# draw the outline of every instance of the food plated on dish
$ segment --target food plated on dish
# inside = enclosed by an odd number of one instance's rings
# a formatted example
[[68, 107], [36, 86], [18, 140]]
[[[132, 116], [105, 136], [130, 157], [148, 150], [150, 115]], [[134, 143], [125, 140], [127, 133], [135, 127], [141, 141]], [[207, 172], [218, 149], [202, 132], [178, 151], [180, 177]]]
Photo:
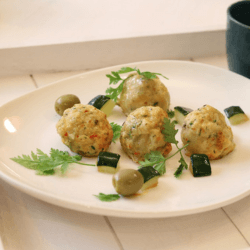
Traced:
[[[38, 121], [33, 121], [25, 124], [31, 133], [39, 138], [32, 141], [29, 136], [25, 147], [15, 149], [11, 154], [5, 154], [12, 158], [23, 155], [27, 155], [39, 148], [49, 156], [50, 148], [57, 149], [61, 152], [67, 151], [70, 156], [81, 156], [63, 168], [63, 174], [55, 168], [55, 174], [51, 176], [42, 176], [13, 162], [10, 167], [29, 183], [23, 188], [33, 194], [40, 190], [39, 196], [44, 199], [57, 204], [84, 211], [90, 211], [87, 207], [91, 207], [94, 213], [114, 214], [118, 216], [118, 209], [123, 216], [142, 217], [172, 216], [178, 214], [186, 214], [197, 210], [197, 206], [201, 211], [218, 205], [225, 190], [220, 188], [215, 197], [215, 202], [208, 200], [212, 192], [204, 188], [210, 183], [216, 183], [216, 179], [227, 180], [226, 176], [233, 172], [236, 157], [245, 145], [241, 138], [241, 132], [245, 133], [248, 122], [233, 127], [233, 143], [237, 144], [232, 152], [215, 161], [211, 159], [211, 175], [209, 175], [209, 168], [202, 178], [193, 177], [193, 173], [199, 176], [199, 166], [197, 156], [191, 160], [190, 156], [186, 156], [188, 143], [182, 142], [181, 137], [182, 126], [175, 123], [175, 117], [171, 117], [170, 113], [177, 105], [194, 109], [191, 113], [203, 108], [204, 104], [218, 108], [218, 111], [236, 103], [225, 100], [223, 105], [211, 96], [202, 97], [195, 94], [207, 86], [207, 82], [211, 82], [210, 68], [205, 70], [209, 76], [205, 78], [204, 83], [198, 84], [191, 95], [190, 99], [184, 99], [188, 84], [197, 84], [203, 77], [198, 73], [189, 74], [184, 67], [191, 69], [195, 66], [183, 62], [178, 65], [170, 62], [165, 65], [161, 62], [141, 64], [136, 65], [142, 73], [151, 71], [163, 73], [157, 76], [167, 88], [171, 99], [171, 103], [167, 111], [156, 105], [138, 107], [127, 115], [123, 113], [122, 107], [116, 105], [105, 119], [99, 119], [99, 115], [92, 114], [93, 124], [86, 127], [85, 132], [81, 129], [75, 130], [71, 128], [80, 126], [75, 123], [68, 124], [69, 121], [56, 113], [53, 107], [56, 99], [60, 96], [72, 93], [79, 97], [81, 103], [74, 106], [90, 106], [89, 101], [98, 95], [104, 95], [108, 85], [105, 75], [118, 71], [122, 68], [107, 69], [98, 71], [98, 73], [80, 75], [51, 85], [47, 90], [60, 89], [57, 94], [51, 94], [43, 109], [39, 112], [41, 124], [44, 130], [38, 129]], [[129, 196], [121, 194], [119, 201], [108, 203], [98, 201], [95, 195], [102, 194], [115, 194], [118, 177], [113, 181], [113, 176], [127, 169], [134, 169], [143, 176], [144, 182], [136, 193]], [[101, 140], [93, 129], [100, 121], [100, 125], [104, 120], [109, 122], [107, 132], [103, 127], [102, 132], [108, 136]], [[198, 189], [203, 198], [192, 198], [187, 201], [189, 195], [184, 191], [186, 187], [197, 193]], [[123, 140], [112, 136], [120, 133], [113, 129], [114, 125], [121, 127], [121, 135], [124, 131]], [[60, 126], [63, 132], [57, 133], [56, 126], [62, 118], [64, 125]], [[167, 141], [167, 134], [163, 131], [171, 131], [175, 134], [171, 136], [172, 142]], [[113, 154], [113, 164], [104, 162], [111, 156], [105, 154], [105, 152]], [[82, 140], [87, 137], [84, 148], [77, 140], [81, 135]], [[57, 184], [59, 188], [58, 192], [52, 189], [48, 195], [48, 188]], [[179, 77], [181, 72], [177, 69], [183, 67], [187, 77]], [[248, 111], [243, 102], [238, 104], [248, 115]], [[182, 174], [178, 175], [174, 174], [182, 164]], [[142, 215], [138, 215], [137, 211], [142, 208], [147, 212]], [[83, 87], [84, 82], [93, 83], [87, 89]], [[97, 92], [95, 86], [99, 82], [104, 82]], [[150, 150], [144, 152], [143, 144], [149, 145]], [[128, 72], [120, 77], [124, 80], [132, 72]], [[118, 167], [107, 173], [111, 164]], [[185, 163], [193, 167], [193, 172], [185, 167]], [[86, 163], [86, 166], [75, 165], [76, 162]], [[17, 140], [21, 133], [11, 135]], [[82, 150], [81, 154], [75, 150], [79, 146]], [[42, 95], [45, 90], [41, 89], [38, 94]], [[157, 205], [156, 210], [152, 209], [152, 204]], [[65, 113], [71, 114], [73, 107]], [[95, 148], [100, 148], [100, 152], [94, 150], [91, 146]], [[89, 119], [84, 119], [80, 124], [85, 123]], [[107, 146], [103, 147], [103, 141], [107, 142]], [[69, 84], [78, 90], [73, 91]], [[165, 173], [161, 174], [160, 171], [165, 168]], [[98, 157], [101, 152], [99, 163], [97, 164]], [[226, 119], [227, 127], [231, 124]], [[199, 156], [206, 153], [199, 151]], [[213, 131], [208, 124], [209, 132]], [[29, 176], [36, 180], [35, 184]], [[59, 159], [53, 152], [52, 156]], [[120, 155], [119, 160], [114, 155]], [[134, 155], [139, 157], [133, 160]], [[19, 110], [20, 116], [24, 114]], [[162, 76], [168, 76], [168, 80]], [[37, 127], [32, 126], [35, 122]], [[149, 179], [150, 173], [153, 177]]]
[[[175, 110], [184, 111], [185, 116], [182, 120], [181, 137], [184, 147], [179, 149], [175, 136], [178, 131], [175, 127], [176, 120], [171, 122], [168, 113], [173, 119], [176, 113], [170, 110], [170, 95], [167, 88], [160, 80], [158, 75], [168, 79], [160, 73], [153, 73], [149, 71], [142, 72], [136, 68], [124, 67], [116, 72], [112, 71], [112, 75], [107, 75], [110, 79], [110, 84], [116, 84], [121, 81], [120, 85], [117, 89], [111, 88], [106, 89], [107, 95], [97, 95], [87, 104], [82, 104], [77, 96], [70, 94], [64, 95], [56, 99], [54, 107], [57, 114], [61, 116], [56, 125], [56, 129], [63, 143], [73, 152], [85, 157], [97, 157], [97, 171], [105, 173], [113, 173], [112, 184], [119, 195], [113, 194], [106, 195], [102, 193], [96, 196], [102, 201], [114, 201], [114, 195], [118, 200], [120, 195], [124, 197], [135, 195], [140, 191], [158, 186], [158, 177], [166, 173], [166, 162], [170, 157], [165, 158], [172, 150], [172, 144], [176, 145], [177, 150], [180, 154], [179, 166], [174, 175], [178, 178], [188, 166], [181, 152], [185, 148], [187, 156], [190, 156], [190, 171], [194, 177], [203, 177], [212, 175], [210, 160], [220, 159], [234, 150], [235, 146], [231, 127], [227, 125], [224, 115], [210, 105], [204, 105], [196, 110], [175, 107]], [[51, 170], [44, 158], [49, 157], [40, 150], [37, 157], [32, 151], [31, 157], [25, 155], [12, 158], [12, 160], [29, 169], [42, 170], [47, 169], [42, 173], [46, 175], [55, 173], [55, 169], [59, 164], [64, 174], [70, 161], [66, 165], [62, 156], [69, 156], [67, 152], [51, 149]], [[118, 166], [120, 155], [108, 151], [115, 132], [106, 117], [112, 113], [115, 104], [120, 106], [126, 118], [122, 126], [116, 125], [121, 128], [118, 136], [123, 150], [127, 156], [139, 165], [139, 170], [129, 169], [119, 170]], [[123, 81], [119, 74], [135, 71], [137, 73], [129, 74]], [[238, 119], [238, 123], [246, 122], [248, 117], [245, 115], [243, 120]], [[146, 188], [143, 184], [151, 182]], [[108, 109], [104, 107], [111, 102]], [[75, 159], [82, 160], [81, 157]], [[53, 157], [56, 153], [60, 154]], [[238, 107], [242, 111], [244, 115], [242, 108]]]

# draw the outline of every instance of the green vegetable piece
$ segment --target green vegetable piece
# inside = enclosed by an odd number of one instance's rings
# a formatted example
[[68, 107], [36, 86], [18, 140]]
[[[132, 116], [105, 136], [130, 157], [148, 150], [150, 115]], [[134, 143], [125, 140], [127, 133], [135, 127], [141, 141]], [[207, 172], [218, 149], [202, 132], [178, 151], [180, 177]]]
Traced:
[[55, 111], [61, 116], [62, 116], [65, 110], [72, 107], [76, 104], [79, 104], [80, 102], [79, 98], [75, 95], [71, 94], [66, 94], [68, 95], [63, 95], [58, 98], [55, 103]]
[[120, 197], [120, 195], [116, 194], [108, 194], [100, 193], [97, 195], [93, 195], [96, 197], [100, 200], [104, 202], [109, 202], [118, 200]]
[[144, 179], [144, 183], [141, 189], [141, 191], [144, 191], [146, 189], [152, 188], [158, 185], [158, 180], [160, 176], [160, 173], [152, 167], [150, 166], [146, 166], [148, 167], [143, 167], [137, 170], [142, 174], [142, 175]]
[[192, 109], [184, 107], [179, 106], [175, 106], [177, 107], [174, 107], [175, 115], [175, 119], [177, 120], [178, 124], [182, 125], [186, 116], [191, 112], [193, 111]]
[[98, 171], [101, 172], [106, 173], [110, 173], [114, 174], [118, 170], [119, 164], [120, 155], [118, 154], [113, 153], [109, 152], [100, 152], [97, 158], [97, 163]]
[[224, 111], [226, 115], [229, 120], [230, 124], [235, 125], [237, 125], [245, 122], [249, 120], [249, 119], [242, 109], [238, 106], [232, 106], [225, 109], [224, 110]]
[[55, 168], [60, 166], [62, 171], [60, 172], [65, 173], [70, 163], [76, 163], [81, 165], [94, 166], [96, 165], [91, 164], [87, 164], [82, 162], [78, 162], [82, 159], [82, 157], [78, 155], [70, 156], [68, 152], [66, 151], [59, 151], [61, 150], [51, 148], [50, 152], [50, 156], [46, 154], [42, 151], [39, 149], [37, 149], [37, 155], [33, 152], [31, 152], [31, 156], [27, 155], [18, 156], [10, 159], [19, 164], [29, 169], [37, 170], [37, 174], [42, 175], [51, 175], [55, 173], [54, 170]]
[[93, 106], [98, 109], [102, 111], [108, 116], [110, 115], [115, 105], [115, 102], [107, 96], [103, 95], [99, 95], [95, 97], [88, 103], [88, 104]]
[[190, 170], [194, 177], [199, 177], [210, 176], [212, 172], [208, 156], [204, 154], [194, 154], [190, 156], [191, 161], [190, 166]]
[[124, 169], [117, 172], [117, 173], [113, 175], [112, 183], [117, 193], [123, 196], [130, 196], [138, 192], [142, 187], [144, 183], [144, 179], [142, 175], [138, 170], [130, 169]]

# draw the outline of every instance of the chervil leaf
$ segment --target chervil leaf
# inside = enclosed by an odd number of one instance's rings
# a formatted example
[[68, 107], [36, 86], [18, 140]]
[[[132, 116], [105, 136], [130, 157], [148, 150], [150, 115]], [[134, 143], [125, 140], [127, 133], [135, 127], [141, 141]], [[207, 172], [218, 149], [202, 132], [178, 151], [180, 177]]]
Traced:
[[116, 194], [109, 194], [99, 193], [99, 195], [93, 195], [96, 197], [100, 200], [105, 202], [109, 202], [118, 200], [120, 197], [120, 195]]
[[170, 119], [164, 118], [164, 123], [163, 127], [164, 127], [163, 133], [165, 137], [165, 141], [169, 142], [170, 143], [174, 143], [176, 146], [178, 150], [177, 152], [180, 152], [180, 155], [181, 157], [179, 161], [181, 164], [178, 168], [174, 175], [176, 176], [174, 177], [179, 177], [181, 174], [184, 168], [188, 169], [187, 168], [187, 164], [184, 159], [183, 154], [182, 156], [181, 150], [189, 144], [185, 145], [182, 149], [179, 149], [178, 144], [177, 146], [178, 142], [175, 138], [176, 135], [178, 131], [179, 130], [175, 129], [175, 121], [170, 122], [172, 121], [168, 120]]
[[181, 156], [181, 157], [179, 161], [181, 163], [177, 170], [176, 170], [174, 174], [177, 179], [181, 174], [182, 174], [183, 170], [188, 168], [188, 166], [184, 159], [182, 155]]
[[184, 167], [181, 163], [180, 165], [177, 169], [174, 174], [175, 177], [177, 178], [182, 174]]
[[159, 175], [163, 175], [167, 172], [166, 171], [165, 161], [161, 162], [160, 162], [156, 164], [153, 166], [155, 170], [156, 170], [161, 174]]
[[136, 68], [126, 67], [122, 67], [118, 72], [119, 74], [128, 73], [134, 71], [136, 71]]
[[[188, 169], [188, 166], [183, 157], [181, 157], [179, 161], [184, 168], [187, 169]], [[186, 146], [187, 146], [187, 145], [186, 144]], [[180, 152], [181, 154], [181, 151]]]
[[123, 87], [124, 81], [116, 88], [109, 87], [106, 91], [106, 93], [108, 97], [116, 102], [118, 98], [118, 97], [122, 91]]
[[50, 152], [50, 156], [46, 154], [42, 151], [39, 149], [37, 149], [37, 155], [33, 152], [31, 152], [31, 157], [28, 155], [24, 155], [15, 157], [10, 159], [19, 164], [27, 168], [32, 169], [37, 171], [37, 174], [42, 175], [50, 175], [55, 173], [54, 169], [59, 166], [61, 166], [61, 169], [62, 173], [65, 173], [68, 167], [69, 163], [76, 163], [81, 165], [96, 166], [92, 164], [86, 164], [82, 162], [78, 162], [82, 159], [82, 157], [78, 155], [72, 156], [71, 157], [67, 151], [61, 151], [57, 149], [52, 148]]
[[164, 118], [164, 122], [163, 126], [164, 128], [163, 133], [165, 137], [165, 141], [167, 141], [167, 142], [176, 144], [179, 142], [175, 139], [175, 135], [176, 135], [178, 131], [179, 130], [175, 129], [175, 122], [171, 122], [168, 118]]
[[117, 124], [113, 122], [110, 123], [110, 124], [112, 128], [113, 132], [113, 137], [112, 142], [116, 143], [115, 142], [120, 136], [122, 126]]
[[151, 166], [155, 168], [161, 175], [165, 174], [166, 171], [165, 164], [166, 159], [164, 157], [159, 151], [151, 151], [151, 152], [145, 155], [145, 160], [143, 161], [139, 161], [140, 166], [139, 167], [139, 168], [144, 167]]
[[141, 75], [148, 79], [153, 79], [157, 78], [157, 75], [159, 75], [165, 78], [165, 79], [169, 79], [168, 78], [159, 73], [152, 73], [147, 71], [145, 72], [140, 72], [140, 76]]
[[166, 113], [168, 113], [168, 117], [171, 119], [172, 118], [175, 116], [175, 112], [171, 110], [170, 110]]
[[55, 174], [55, 170], [53, 169], [49, 170], [42, 171], [40, 170], [37, 171], [37, 175], [54, 175]]
[[128, 67], [124, 67], [117, 71], [118, 72], [113, 71], [109, 74], [105, 75], [109, 78], [109, 85], [113, 84], [114, 85], [118, 84], [120, 82], [119, 86], [116, 88], [109, 87], [106, 91], [107, 96], [114, 100], [116, 102], [118, 98], [118, 97], [122, 91], [124, 82], [129, 78], [129, 76], [123, 80], [120, 75], [121, 74], [127, 73], [135, 71], [140, 75], [146, 78], [147, 79], [153, 79], [157, 77], [157, 75], [159, 75], [167, 79], [169, 79], [168, 78], [159, 73], [152, 73], [147, 71], [143, 72], [142, 73], [139, 69]]
[[65, 161], [67, 162], [64, 162], [61, 166], [61, 171], [63, 175], [66, 171], [69, 165], [69, 162]]
[[172, 158], [176, 154], [180, 153], [180, 158], [179, 162], [181, 163], [175, 173], [174, 172], [175, 177], [179, 177], [182, 173], [183, 169], [188, 167], [181, 152], [184, 148], [188, 146], [188, 144], [187, 144], [181, 148], [178, 147], [178, 142], [175, 138], [176, 133], [179, 131], [175, 129], [175, 121], [171, 122], [168, 118], [164, 118], [164, 125], [163, 123], [164, 130], [162, 131], [165, 137], [165, 141], [175, 144], [178, 150], [173, 154], [172, 155], [165, 158], [159, 151], [153, 151], [148, 154], [145, 155], [145, 160], [138, 163], [140, 164], [139, 168], [143, 167], [150, 166], [154, 167], [161, 175], [165, 174], [166, 170], [165, 163], [168, 159]]

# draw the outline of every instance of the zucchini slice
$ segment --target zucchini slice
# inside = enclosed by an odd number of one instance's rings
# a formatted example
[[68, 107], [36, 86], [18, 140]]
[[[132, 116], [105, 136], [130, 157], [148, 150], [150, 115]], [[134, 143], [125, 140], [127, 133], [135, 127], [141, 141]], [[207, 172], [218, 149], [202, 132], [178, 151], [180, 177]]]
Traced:
[[175, 106], [177, 107], [174, 107], [175, 114], [175, 118], [178, 123], [178, 124], [182, 125], [186, 116], [191, 112], [193, 111], [192, 109], [184, 107], [179, 106]]
[[95, 97], [94, 97], [88, 104], [93, 106], [98, 109], [102, 111], [108, 116], [109, 116], [113, 109], [115, 105], [115, 102], [107, 96], [103, 95], [99, 95]]
[[212, 172], [211, 169], [211, 167], [208, 156], [205, 154], [194, 154], [189, 158], [191, 158], [191, 162], [189, 167], [191, 172], [194, 177], [199, 177], [210, 176]]
[[141, 191], [144, 191], [146, 189], [152, 188], [157, 186], [158, 184], [158, 180], [160, 176], [159, 172], [156, 170], [151, 166], [146, 166], [148, 167], [143, 167], [137, 170], [142, 174], [142, 175], [144, 179], [144, 183], [141, 189]]
[[113, 174], [117, 172], [118, 168], [119, 158], [120, 160], [120, 155], [118, 154], [113, 153], [109, 152], [100, 152], [97, 158], [97, 163], [98, 171], [101, 172], [105, 173], [109, 173]]
[[242, 109], [238, 106], [232, 106], [225, 109], [224, 110], [225, 113], [227, 117], [228, 118], [231, 125], [235, 125], [248, 121], [249, 119]]

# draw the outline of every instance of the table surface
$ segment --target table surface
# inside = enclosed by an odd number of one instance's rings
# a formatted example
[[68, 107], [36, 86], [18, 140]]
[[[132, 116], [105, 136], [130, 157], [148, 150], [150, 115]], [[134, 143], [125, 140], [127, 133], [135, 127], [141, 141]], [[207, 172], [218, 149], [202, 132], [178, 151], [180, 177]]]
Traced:
[[0, 1], [0, 32], [1, 36], [0, 43], [0, 49], [7, 48], [15, 48], [31, 46], [97, 41], [138, 37], [147, 37], [159, 35], [194, 32], [199, 32], [226, 29], [226, 9], [236, 0], [226, 0], [220, 1], [214, 0], [206, 1], [194, 0], [190, 1], [182, 0], [175, 1], [171, 0], [130, 0], [124, 1], [110, 0], [102, 1], [94, 0], [90, 1], [74, 0], [74, 2], [67, 0], [46, 0], [42, 1], [24, 0], [13, 0], [9, 1]]
[[[154, 219], [138, 219], [118, 218], [88, 214], [74, 211], [52, 205], [36, 199], [17, 190], [0, 179], [0, 250], [48, 250], [81, 249], [133, 250], [188, 249], [250, 249], [250, 200], [249, 196], [233, 204], [207, 212], [191, 215], [172, 218]], [[49, 74], [34, 74], [20, 76], [0, 78], [0, 105], [31, 91], [53, 82], [82, 72], [65, 72]], [[221, 56], [202, 58], [189, 58], [192, 61], [204, 63], [227, 69], [226, 56]]]

